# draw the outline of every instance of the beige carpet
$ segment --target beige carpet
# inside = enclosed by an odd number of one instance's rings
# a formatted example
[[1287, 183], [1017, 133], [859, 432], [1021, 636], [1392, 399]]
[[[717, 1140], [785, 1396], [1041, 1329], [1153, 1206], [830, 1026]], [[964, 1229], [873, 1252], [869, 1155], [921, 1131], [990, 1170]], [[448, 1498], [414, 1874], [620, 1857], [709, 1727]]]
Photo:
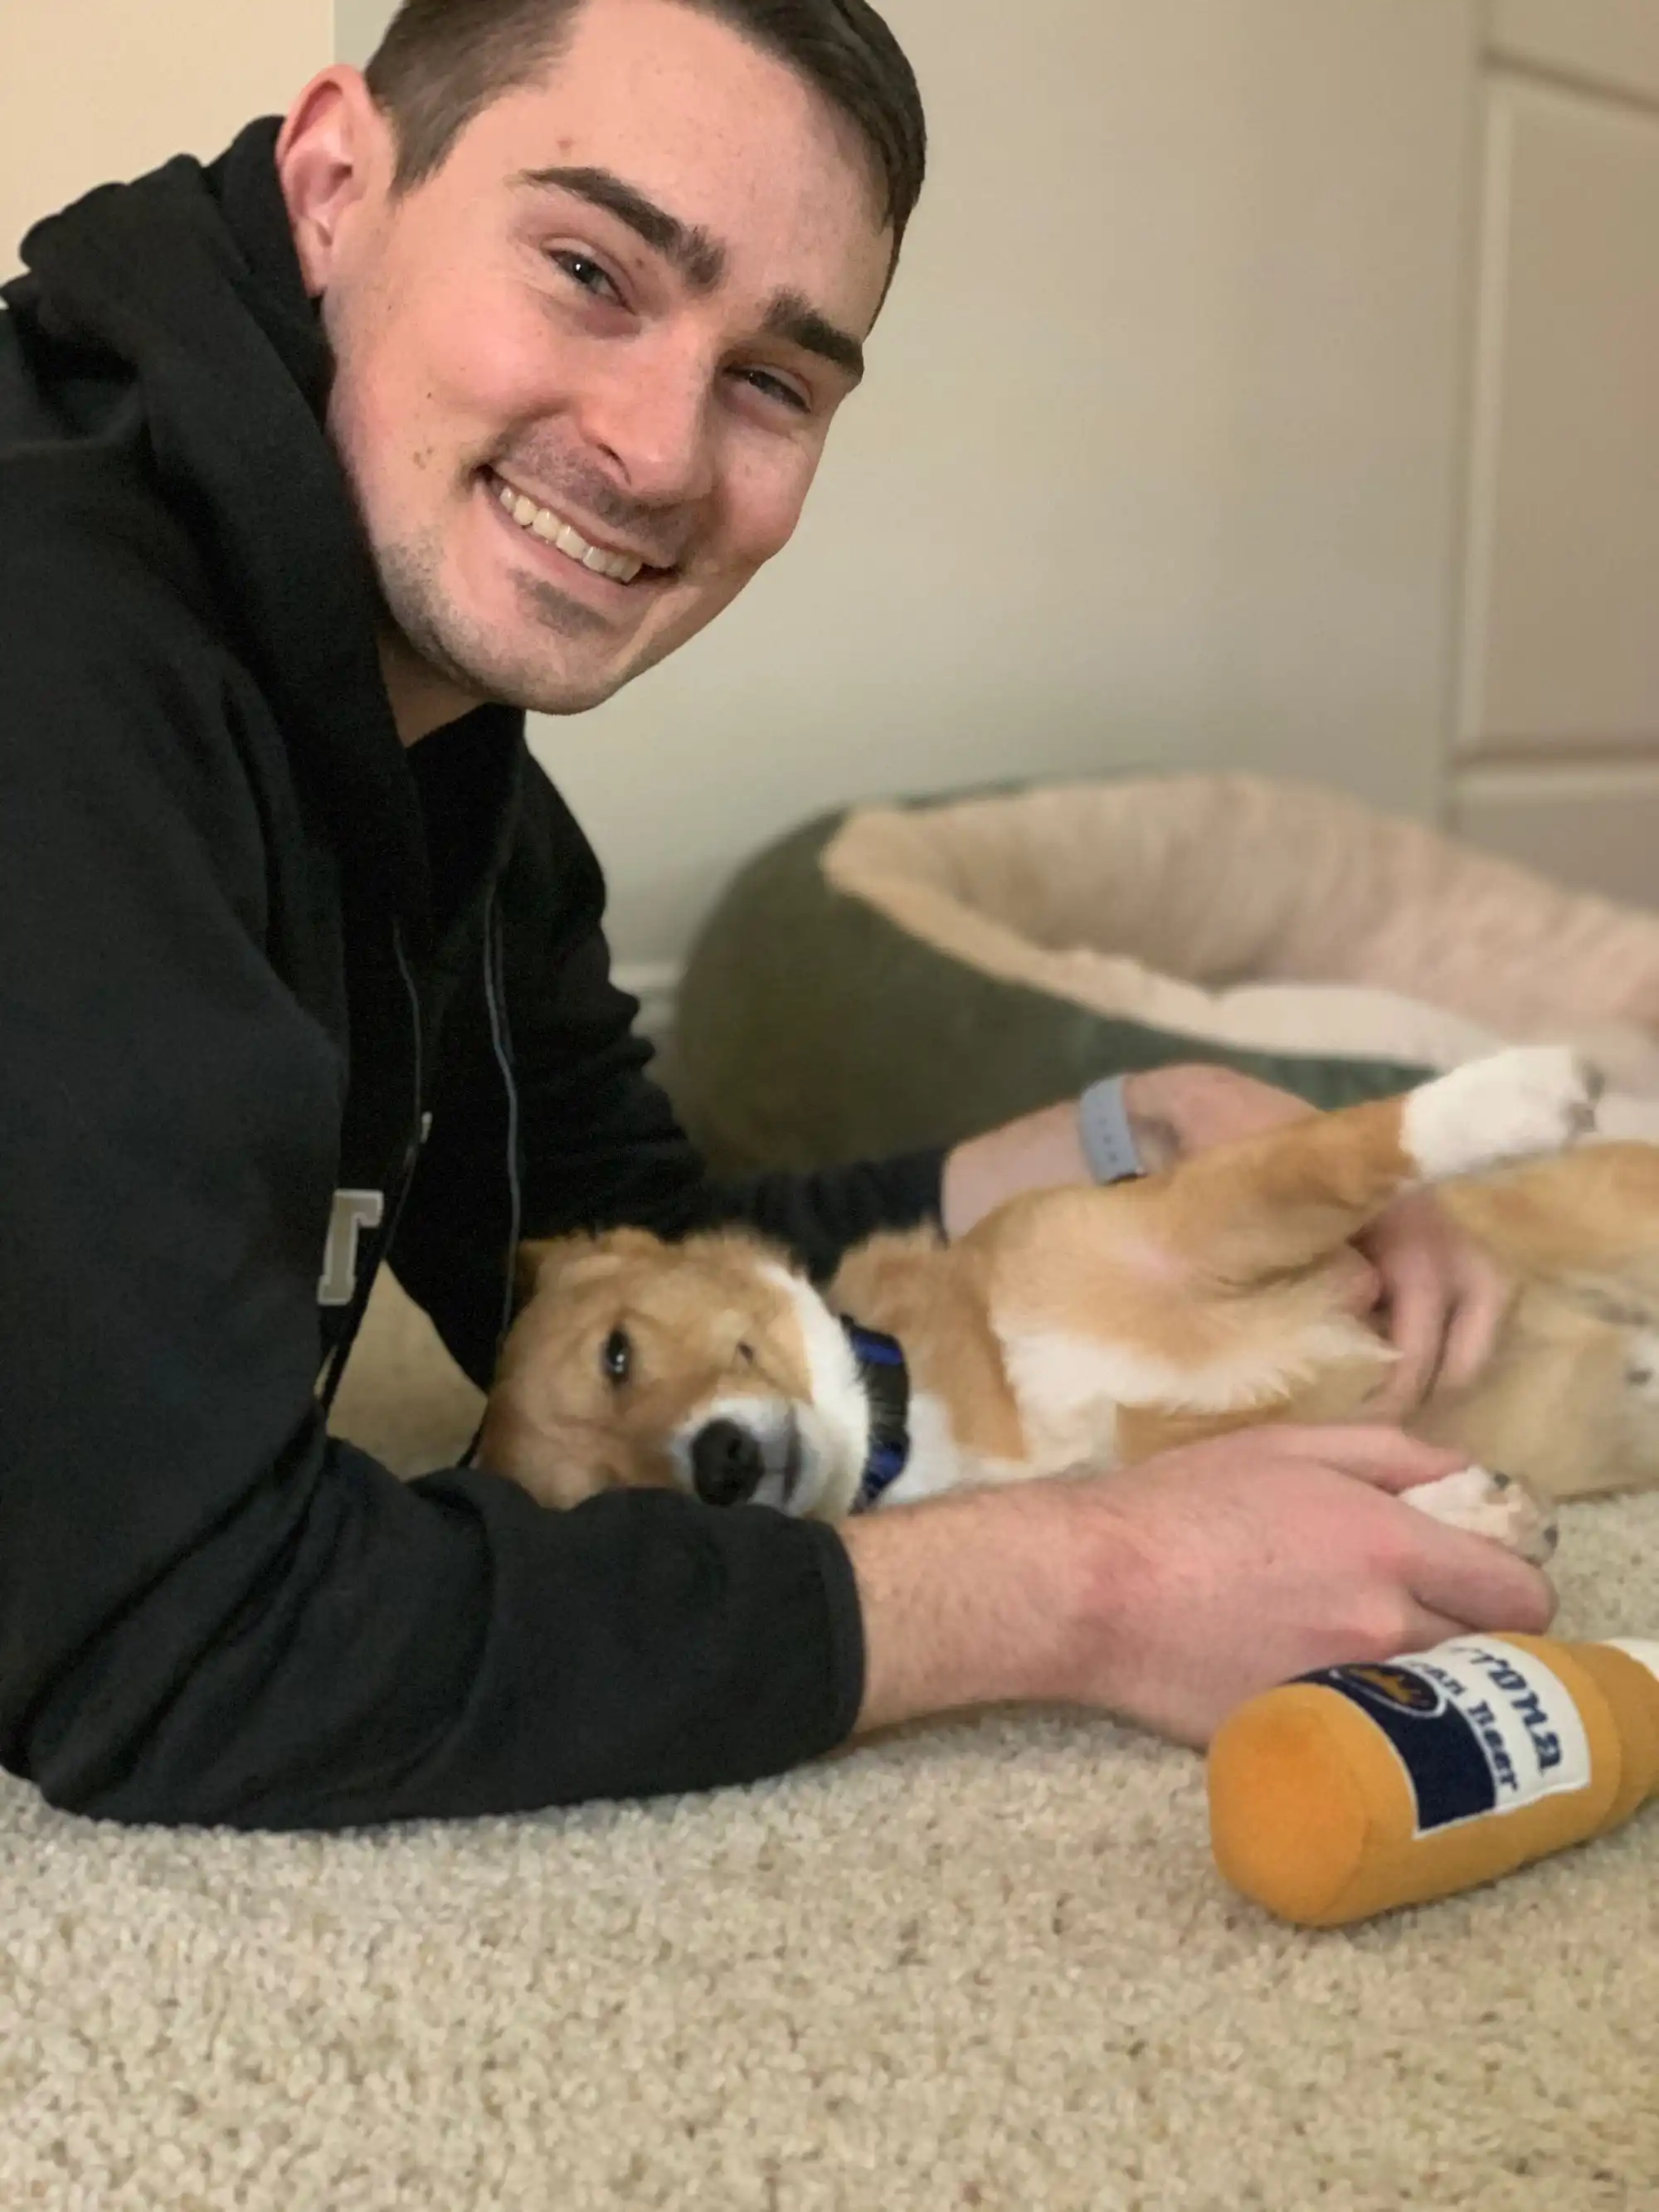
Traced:
[[[1019, 1714], [913, 1733], [769, 1786], [704, 1800], [326, 1840], [117, 1832], [47, 1814], [26, 1788], [0, 1785], [8, 1905], [0, 1936], [0, 2207], [102, 2212], [568, 2212], [633, 2205], [695, 2212], [1586, 2212], [1659, 2204], [1659, 1806], [1624, 1833], [1474, 1896], [1346, 1935], [1297, 1935], [1227, 1896], [1209, 1868], [1197, 1762], [1082, 1717]], [[1652, 1633], [1659, 1621], [1659, 1498], [1571, 1510], [1559, 1571], [1572, 1631]], [[383, 1305], [378, 1386], [356, 1394], [356, 1425], [388, 1406], [411, 1457], [437, 1413], [405, 1383], [425, 1358]], [[465, 1425], [462, 1395], [439, 1410]]]

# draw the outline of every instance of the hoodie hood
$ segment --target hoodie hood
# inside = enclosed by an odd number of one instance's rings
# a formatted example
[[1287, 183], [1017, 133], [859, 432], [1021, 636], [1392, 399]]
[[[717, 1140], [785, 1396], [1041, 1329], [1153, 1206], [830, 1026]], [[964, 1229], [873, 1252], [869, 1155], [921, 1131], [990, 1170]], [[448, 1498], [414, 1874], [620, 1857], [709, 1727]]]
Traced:
[[[77, 369], [106, 396], [96, 436], [137, 422], [148, 479], [192, 543], [215, 599], [215, 617], [273, 704], [300, 771], [354, 856], [418, 937], [431, 910], [418, 805], [381, 677], [376, 641], [382, 608], [374, 568], [346, 477], [324, 425], [334, 364], [318, 311], [304, 286], [275, 167], [277, 118], [253, 122], [210, 167], [184, 155], [132, 183], [103, 186], [29, 231], [21, 249], [28, 273], [3, 293], [26, 338], [75, 356]], [[520, 719], [489, 708], [480, 713], [519, 728]]]

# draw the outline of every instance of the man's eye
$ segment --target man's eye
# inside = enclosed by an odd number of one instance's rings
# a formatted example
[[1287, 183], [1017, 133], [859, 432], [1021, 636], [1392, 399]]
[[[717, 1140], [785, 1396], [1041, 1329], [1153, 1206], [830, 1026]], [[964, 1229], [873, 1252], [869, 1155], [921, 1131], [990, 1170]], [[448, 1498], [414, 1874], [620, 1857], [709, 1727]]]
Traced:
[[629, 1379], [633, 1364], [633, 1347], [627, 1332], [618, 1328], [609, 1334], [602, 1349], [601, 1364], [604, 1373], [612, 1384], [619, 1386]]
[[797, 388], [768, 372], [757, 368], [739, 371], [740, 377], [767, 398], [776, 400], [801, 414], [811, 413], [811, 403]]
[[620, 304], [621, 296], [615, 283], [602, 264], [590, 256], [575, 250], [556, 250], [550, 255], [556, 265], [563, 270], [579, 288], [598, 298], [608, 297]]

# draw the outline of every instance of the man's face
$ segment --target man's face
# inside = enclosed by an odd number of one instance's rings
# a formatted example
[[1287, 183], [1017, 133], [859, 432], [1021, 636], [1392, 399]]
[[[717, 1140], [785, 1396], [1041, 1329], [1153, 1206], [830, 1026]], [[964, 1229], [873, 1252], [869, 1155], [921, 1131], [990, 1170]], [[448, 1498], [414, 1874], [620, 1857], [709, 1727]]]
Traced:
[[504, 96], [465, 130], [439, 172], [401, 202], [390, 198], [392, 140], [359, 85], [349, 82], [329, 125], [356, 172], [331, 207], [303, 157], [306, 108], [291, 118], [278, 156], [308, 283], [319, 293], [338, 365], [330, 426], [359, 500], [393, 621], [458, 711], [483, 697], [561, 714], [593, 706], [708, 623], [792, 535], [835, 411], [858, 380], [858, 349], [879, 307], [892, 255], [863, 149], [851, 128], [777, 60], [750, 49], [726, 25], [669, 0], [588, 0], [563, 54], [539, 85]]

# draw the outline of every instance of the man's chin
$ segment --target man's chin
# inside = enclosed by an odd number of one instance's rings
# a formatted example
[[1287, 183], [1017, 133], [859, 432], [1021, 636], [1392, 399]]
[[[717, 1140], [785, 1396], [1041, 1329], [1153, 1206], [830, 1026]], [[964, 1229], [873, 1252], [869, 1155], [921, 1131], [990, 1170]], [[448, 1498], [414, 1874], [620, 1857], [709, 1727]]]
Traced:
[[452, 599], [442, 618], [398, 627], [420, 662], [459, 696], [556, 718], [584, 714], [604, 704], [634, 679], [666, 658], [704, 625], [702, 621], [663, 620], [666, 609], [653, 610], [660, 618], [623, 627], [581, 619], [585, 608], [573, 620], [561, 621], [540, 592], [527, 611], [521, 602], [510, 611], [516, 618], [509, 625], [480, 610], [476, 617], [464, 613], [459, 597]]
[[560, 717], [582, 714], [605, 703], [650, 661], [641, 653], [525, 653], [510, 659], [498, 654], [447, 654], [445, 674], [474, 699], [535, 714]]
[[634, 638], [616, 657], [573, 655], [556, 670], [531, 664], [519, 671], [510, 696], [505, 690], [497, 696], [528, 711], [554, 716], [567, 716], [587, 712], [604, 704], [636, 678], [663, 662], [695, 632], [678, 631]]
[[583, 714], [604, 705], [664, 654], [646, 650], [636, 643], [635, 649], [615, 655], [573, 655], [555, 665], [532, 659], [509, 672], [496, 696], [525, 711], [558, 718]]
[[603, 706], [620, 690], [635, 672], [629, 670], [607, 684], [580, 688], [563, 684], [556, 688], [538, 689], [503, 702], [527, 712], [556, 719], [580, 715]]

